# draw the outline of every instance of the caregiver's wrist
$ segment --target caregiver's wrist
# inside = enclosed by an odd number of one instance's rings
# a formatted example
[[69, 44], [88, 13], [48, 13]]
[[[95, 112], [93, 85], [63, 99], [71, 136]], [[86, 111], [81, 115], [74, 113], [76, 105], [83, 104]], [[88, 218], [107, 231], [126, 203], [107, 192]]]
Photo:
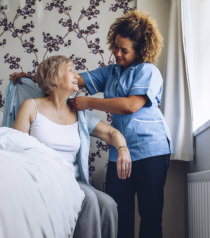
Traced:
[[92, 109], [93, 109], [92, 102], [93, 102], [93, 98], [89, 97], [87, 97], [87, 108]]
[[121, 145], [117, 147], [117, 151], [119, 152], [120, 151], [126, 150], [127, 152], [128, 148], [127, 145]]

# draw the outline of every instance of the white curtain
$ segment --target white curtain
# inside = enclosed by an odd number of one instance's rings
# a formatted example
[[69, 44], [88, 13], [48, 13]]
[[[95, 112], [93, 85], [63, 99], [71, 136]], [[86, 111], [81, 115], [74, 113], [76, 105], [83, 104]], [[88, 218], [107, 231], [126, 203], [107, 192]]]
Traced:
[[[168, 125], [171, 132], [174, 148], [174, 153], [171, 158], [175, 160], [189, 161], [193, 159], [193, 142], [192, 119], [192, 113], [190, 89], [189, 80], [189, 70], [190, 66], [188, 63], [188, 59], [189, 55], [185, 52], [190, 52], [187, 47], [186, 40], [188, 40], [188, 29], [184, 26], [188, 25], [188, 13], [184, 1], [180, 0], [171, 0], [171, 5], [169, 22], [167, 58], [166, 62], [165, 73], [164, 77], [165, 81], [163, 101], [162, 110]], [[184, 21], [187, 24], [183, 24]]]
[[210, 43], [209, 45], [210, 37], [210, 0], [183, 0], [183, 8], [188, 10], [188, 16], [189, 22], [184, 19], [183, 23], [184, 29], [189, 32], [186, 37], [186, 44], [188, 47], [186, 52], [190, 54], [188, 60], [190, 67], [190, 76], [189, 74], [190, 82], [192, 99], [193, 111], [193, 128], [194, 130], [203, 125], [206, 121], [210, 120], [210, 58], [209, 60], [210, 52]]

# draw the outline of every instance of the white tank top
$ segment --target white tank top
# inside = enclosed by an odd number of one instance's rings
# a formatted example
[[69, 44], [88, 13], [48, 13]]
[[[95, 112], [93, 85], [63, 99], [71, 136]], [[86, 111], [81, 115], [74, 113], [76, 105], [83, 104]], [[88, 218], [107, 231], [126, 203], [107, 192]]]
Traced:
[[68, 161], [74, 165], [75, 170], [75, 174], [76, 178], [79, 175], [77, 165], [75, 165], [77, 151], [78, 153], [80, 146], [80, 139], [78, 129], [78, 122], [75, 123], [70, 125], [64, 125], [58, 124], [52, 121], [46, 117], [42, 114], [38, 112], [36, 105], [34, 100], [32, 98], [32, 101], [35, 107], [36, 111], [36, 117], [34, 121], [31, 125], [30, 132], [29, 134], [33, 136], [42, 143], [51, 148], [55, 150], [60, 154], [68, 159]]

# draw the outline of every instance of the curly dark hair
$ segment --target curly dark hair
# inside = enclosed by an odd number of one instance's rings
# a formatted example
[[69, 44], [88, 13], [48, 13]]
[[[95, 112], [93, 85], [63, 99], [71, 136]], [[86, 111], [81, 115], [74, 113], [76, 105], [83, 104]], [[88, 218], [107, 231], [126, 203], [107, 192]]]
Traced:
[[107, 38], [107, 42], [109, 45], [109, 50], [113, 51], [117, 34], [124, 38], [128, 38], [134, 42], [133, 47], [136, 53], [139, 57], [138, 58], [139, 63], [152, 63], [156, 64], [162, 48], [163, 44], [163, 38], [157, 27], [156, 22], [151, 18], [149, 14], [137, 10], [133, 10], [120, 17], [116, 19], [114, 23], [110, 27]]

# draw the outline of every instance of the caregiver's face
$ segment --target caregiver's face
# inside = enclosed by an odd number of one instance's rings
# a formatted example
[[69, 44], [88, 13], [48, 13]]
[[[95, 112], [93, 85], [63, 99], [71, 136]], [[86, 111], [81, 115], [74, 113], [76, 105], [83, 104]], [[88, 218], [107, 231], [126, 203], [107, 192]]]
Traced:
[[137, 60], [137, 56], [135, 51], [133, 47], [134, 43], [129, 37], [125, 38], [121, 37], [118, 33], [115, 39], [115, 44], [113, 48], [113, 51], [117, 64], [121, 66], [125, 69], [127, 68], [133, 63]]

